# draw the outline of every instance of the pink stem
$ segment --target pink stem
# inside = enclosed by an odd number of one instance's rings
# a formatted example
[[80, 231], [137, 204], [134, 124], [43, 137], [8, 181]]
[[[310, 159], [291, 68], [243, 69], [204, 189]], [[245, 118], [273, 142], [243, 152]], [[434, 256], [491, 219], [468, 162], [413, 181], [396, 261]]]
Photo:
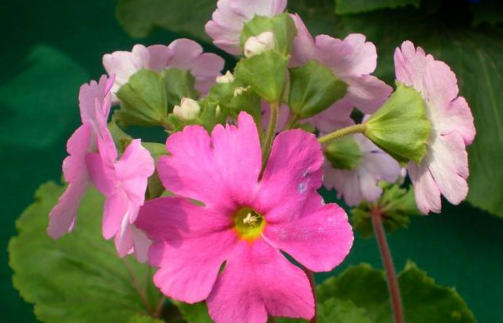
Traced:
[[403, 307], [402, 307], [400, 291], [396, 274], [391, 254], [382, 222], [382, 212], [378, 209], [371, 210], [371, 215], [373, 226], [382, 260], [386, 271], [388, 287], [390, 294], [395, 323], [404, 323]]

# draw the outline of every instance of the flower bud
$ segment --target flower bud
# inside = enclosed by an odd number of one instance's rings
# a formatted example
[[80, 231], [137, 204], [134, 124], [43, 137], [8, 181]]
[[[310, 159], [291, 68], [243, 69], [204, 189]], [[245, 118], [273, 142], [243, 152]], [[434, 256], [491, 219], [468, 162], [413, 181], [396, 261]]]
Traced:
[[216, 82], [219, 84], [226, 84], [234, 82], [235, 78], [233, 74], [229, 71], [227, 71], [225, 75], [220, 76], [216, 78]]
[[271, 50], [275, 48], [275, 38], [273, 32], [269, 31], [266, 31], [257, 36], [249, 37], [244, 46], [244, 53], [245, 57], [249, 58], [253, 56], [261, 54], [267, 50]]
[[173, 112], [180, 120], [185, 121], [193, 120], [199, 116], [201, 109], [197, 101], [194, 100], [189, 98], [183, 98], [181, 102], [181, 105], [179, 107], [178, 105], [174, 107]]

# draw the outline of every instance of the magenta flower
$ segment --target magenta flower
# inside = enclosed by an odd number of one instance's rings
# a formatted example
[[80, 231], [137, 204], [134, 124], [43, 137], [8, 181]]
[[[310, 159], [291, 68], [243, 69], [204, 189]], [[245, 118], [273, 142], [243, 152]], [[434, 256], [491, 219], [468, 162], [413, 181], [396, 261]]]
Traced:
[[[155, 242], [150, 250], [149, 261], [160, 268], [153, 279], [164, 294], [177, 300], [192, 303], [207, 300], [210, 316], [218, 323], [266, 323], [268, 316], [311, 318], [314, 314], [314, 300], [308, 279], [302, 270], [288, 261], [280, 251], [286, 252], [311, 271], [329, 271], [342, 262], [352, 246], [353, 234], [345, 212], [335, 204], [325, 204], [316, 190], [322, 185], [323, 154], [315, 136], [301, 130], [286, 131], [278, 135], [274, 142], [269, 162], [261, 178], [261, 148], [256, 126], [251, 116], [242, 112], [238, 119], [238, 126], [217, 126], [210, 136], [202, 126], [190, 126], [168, 138], [167, 148], [171, 155], [161, 159], [158, 164], [159, 175], [166, 189], [181, 197], [167, 197], [149, 201], [143, 207], [136, 223]], [[187, 198], [199, 201], [195, 203]]]
[[111, 54], [105, 54], [103, 58], [103, 64], [109, 75], [116, 74], [116, 79], [111, 91], [115, 93], [119, 90], [121, 86], [128, 82], [129, 78], [141, 69], [149, 69], [157, 72], [161, 72], [166, 69], [175, 68], [184, 71], [190, 71], [191, 75], [195, 78], [195, 89], [203, 94], [207, 93], [209, 89], [215, 82], [224, 66], [224, 60], [218, 55], [211, 53], [203, 53], [203, 49], [197, 42], [187, 39], [177, 39], [168, 46], [162, 45], [155, 45], [147, 47], [140, 45], [135, 45], [131, 52], [123, 51], [117, 51]]
[[243, 50], [240, 43], [241, 34], [245, 23], [252, 20], [256, 16], [273, 17], [284, 12], [287, 4], [287, 0], [219, 0], [217, 3], [217, 9], [213, 12], [212, 20], [207, 23], [205, 27], [206, 33], [213, 39], [213, 43], [218, 47], [231, 54], [236, 55], [242, 54]]
[[91, 80], [90, 84], [85, 84], [80, 88], [79, 99], [79, 105], [82, 124], [73, 134], [67, 143], [67, 149], [69, 156], [63, 161], [63, 170], [64, 178], [69, 184], [66, 190], [60, 198], [58, 204], [50, 211], [49, 218], [48, 235], [56, 239], [73, 229], [81, 200], [89, 187], [90, 183], [89, 173], [85, 163], [86, 156], [91, 152], [97, 150], [96, 137], [92, 128], [91, 123], [96, 122], [98, 118], [108, 118], [110, 110], [110, 96], [109, 92], [114, 81], [113, 77], [109, 79], [103, 75], [97, 83]]
[[155, 168], [154, 161], [148, 150], [141, 146], [141, 140], [137, 139], [132, 141], [119, 159], [117, 150], [107, 126], [107, 120], [99, 117], [97, 122], [92, 124], [97, 136], [98, 153], [91, 153], [86, 156], [86, 164], [93, 183], [96, 187], [105, 197], [104, 211], [102, 227], [104, 238], [108, 240], [115, 236], [115, 243], [119, 256], [123, 257], [129, 253], [134, 252], [139, 261], [147, 261], [147, 253], [151, 243], [144, 233], [134, 227], [133, 223], [136, 221], [140, 207], [144, 204], [146, 191], [149, 177], [153, 175]]
[[360, 34], [350, 34], [343, 41], [326, 35], [320, 35], [315, 38], [312, 37], [304, 23], [298, 15], [292, 15], [298, 30], [298, 34], [293, 43], [291, 67], [302, 66], [311, 60], [315, 60], [329, 68], [334, 74], [348, 85], [348, 92], [345, 97], [340, 100], [321, 115], [313, 117], [311, 121], [316, 127], [316, 122], [322, 122], [330, 114], [337, 115], [345, 112], [340, 109], [349, 105], [358, 109], [367, 114], [375, 112], [386, 100], [392, 92], [392, 88], [371, 74], [375, 71], [377, 63], [377, 52], [373, 43], [365, 41], [365, 36]]
[[372, 202], [380, 198], [382, 192], [382, 188], [378, 186], [379, 182], [384, 181], [392, 183], [397, 181], [401, 173], [401, 169], [398, 163], [392, 157], [385, 153], [364, 136], [360, 134], [356, 134], [351, 137], [359, 147], [361, 155], [361, 159], [356, 167], [352, 169], [336, 169], [326, 160], [324, 167], [324, 186], [328, 189], [334, 188], [338, 194], [338, 198], [343, 197], [346, 203], [350, 206], [357, 206], [360, 202], [365, 201]]
[[408, 167], [409, 174], [415, 189], [416, 201], [421, 212], [425, 214], [431, 211], [437, 213], [441, 212], [441, 194], [451, 203], [457, 205], [466, 198], [468, 191], [467, 179], [469, 174], [466, 146], [471, 144], [474, 139], [476, 133], [470, 108], [464, 98], [458, 96], [459, 91], [456, 76], [445, 63], [434, 59], [431, 55], [426, 55], [422, 48], [415, 48], [413, 43], [406, 41], [395, 52], [395, 66], [397, 80], [406, 85], [411, 86], [421, 93], [424, 100], [428, 118], [431, 123], [432, 127], [426, 155], [418, 166], [411, 162]]

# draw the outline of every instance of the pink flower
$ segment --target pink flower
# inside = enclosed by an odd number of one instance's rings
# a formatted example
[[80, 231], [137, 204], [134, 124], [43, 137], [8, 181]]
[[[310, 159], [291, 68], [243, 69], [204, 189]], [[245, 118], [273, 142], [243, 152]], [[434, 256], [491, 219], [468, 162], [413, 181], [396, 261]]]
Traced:
[[155, 45], [147, 47], [140, 45], [135, 45], [131, 52], [123, 51], [117, 51], [111, 54], [104, 55], [103, 60], [103, 64], [106, 70], [110, 75], [115, 74], [116, 78], [115, 82], [112, 88], [112, 92], [115, 93], [119, 90], [121, 86], [128, 82], [129, 78], [141, 69], [149, 69], [157, 72], [161, 72], [166, 69], [175, 68], [184, 71], [190, 71], [191, 75], [195, 78], [195, 89], [205, 95], [217, 78], [224, 66], [224, 61], [220, 56], [210, 53], [203, 53], [203, 48], [197, 43], [188, 39], [177, 39], [168, 46], [162, 45]]
[[58, 203], [51, 211], [49, 215], [50, 220], [48, 229], [48, 233], [52, 238], [56, 239], [73, 229], [81, 200], [89, 187], [90, 183], [90, 178], [85, 162], [86, 156], [91, 152], [96, 150], [96, 137], [90, 124], [100, 118], [108, 118], [110, 110], [110, 98], [109, 91], [114, 81], [113, 77], [109, 79], [105, 76], [101, 76], [99, 83], [91, 80], [90, 84], [85, 84], [80, 88], [79, 99], [79, 105], [82, 124], [73, 134], [67, 143], [67, 149], [69, 156], [63, 161], [63, 170], [64, 178], [69, 184], [66, 190], [60, 198]]
[[395, 52], [395, 66], [397, 80], [406, 85], [411, 86], [421, 93], [425, 103], [428, 118], [432, 125], [432, 129], [426, 155], [418, 166], [411, 162], [408, 167], [409, 174], [415, 189], [416, 201], [421, 212], [425, 214], [431, 211], [437, 213], [441, 212], [441, 194], [451, 203], [457, 205], [466, 198], [468, 191], [467, 179], [469, 174], [466, 146], [471, 144], [474, 139], [476, 133], [470, 108], [464, 98], [457, 95], [459, 91], [456, 76], [445, 63], [434, 59], [431, 55], [426, 55], [422, 48], [415, 48], [413, 43], [406, 41]]
[[243, 50], [240, 43], [241, 34], [245, 23], [252, 20], [256, 16], [273, 17], [284, 12], [287, 4], [287, 0], [219, 0], [217, 4], [217, 9], [213, 12], [212, 20], [207, 23], [205, 27], [206, 33], [213, 39], [213, 43], [218, 47], [231, 54], [236, 55], [242, 54]]
[[348, 92], [344, 98], [339, 101], [321, 115], [313, 117], [312, 123], [322, 122], [328, 114], [345, 114], [340, 109], [348, 106], [355, 107], [365, 113], [370, 114], [376, 111], [386, 100], [392, 92], [392, 88], [371, 74], [375, 71], [377, 63], [377, 52], [373, 43], [365, 41], [365, 36], [360, 34], [350, 34], [343, 41], [326, 35], [319, 35], [314, 39], [298, 15], [292, 15], [298, 30], [298, 34], [293, 43], [291, 67], [303, 66], [311, 60], [315, 60], [329, 68], [334, 74], [348, 85]]
[[[278, 135], [274, 142], [269, 162], [261, 179], [261, 148], [256, 126], [251, 116], [242, 112], [238, 119], [238, 126], [217, 126], [210, 135], [200, 126], [190, 126], [168, 138], [167, 148], [171, 155], [162, 158], [158, 164], [159, 175], [166, 189], [181, 197], [167, 197], [149, 201], [143, 207], [136, 223], [155, 242], [150, 250], [149, 259], [152, 265], [160, 267], [154, 278], [155, 284], [168, 296], [181, 301], [192, 303], [207, 300], [210, 315], [218, 323], [265, 323], [270, 316], [311, 318], [314, 314], [314, 300], [307, 276], [283, 256], [281, 251], [286, 252], [311, 271], [329, 271], [342, 262], [352, 246], [353, 234], [345, 212], [335, 204], [325, 204], [316, 190], [322, 185], [323, 154], [315, 136], [301, 130], [286, 131]], [[187, 197], [201, 202], [196, 204]]]
[[89, 153], [86, 157], [86, 164], [93, 183], [96, 187], [105, 197], [104, 211], [102, 227], [104, 238], [108, 240], [114, 237], [116, 246], [119, 256], [123, 257], [129, 253], [134, 252], [139, 261], [143, 262], [147, 261], [147, 254], [151, 243], [144, 233], [134, 227], [133, 223], [136, 221], [140, 207], [144, 204], [146, 191], [149, 177], [154, 174], [155, 168], [154, 161], [148, 150], [141, 146], [141, 140], [137, 139], [130, 143], [120, 158], [110, 133], [107, 127], [107, 119], [98, 118], [97, 122], [91, 123], [97, 135], [98, 153]]
[[334, 188], [338, 194], [338, 198], [344, 197], [345, 202], [350, 206], [356, 206], [364, 200], [372, 202], [380, 198], [382, 192], [382, 188], [378, 186], [379, 182], [384, 181], [392, 183], [397, 181], [401, 173], [401, 169], [398, 163], [392, 157], [385, 153], [364, 136], [360, 134], [355, 134], [351, 138], [355, 140], [360, 149], [361, 154], [361, 159], [358, 165], [354, 168], [350, 170], [333, 168], [330, 162], [326, 161], [324, 167], [324, 186], [328, 189]]

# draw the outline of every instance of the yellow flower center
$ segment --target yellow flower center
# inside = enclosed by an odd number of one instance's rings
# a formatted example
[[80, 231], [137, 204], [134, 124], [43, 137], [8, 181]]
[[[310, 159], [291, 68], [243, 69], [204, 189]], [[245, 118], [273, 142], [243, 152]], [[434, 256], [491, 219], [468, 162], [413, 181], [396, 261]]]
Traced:
[[238, 210], [234, 215], [234, 227], [237, 232], [239, 237], [244, 240], [252, 241], [260, 237], [265, 228], [266, 222], [264, 217], [260, 214], [251, 208], [246, 207]]

